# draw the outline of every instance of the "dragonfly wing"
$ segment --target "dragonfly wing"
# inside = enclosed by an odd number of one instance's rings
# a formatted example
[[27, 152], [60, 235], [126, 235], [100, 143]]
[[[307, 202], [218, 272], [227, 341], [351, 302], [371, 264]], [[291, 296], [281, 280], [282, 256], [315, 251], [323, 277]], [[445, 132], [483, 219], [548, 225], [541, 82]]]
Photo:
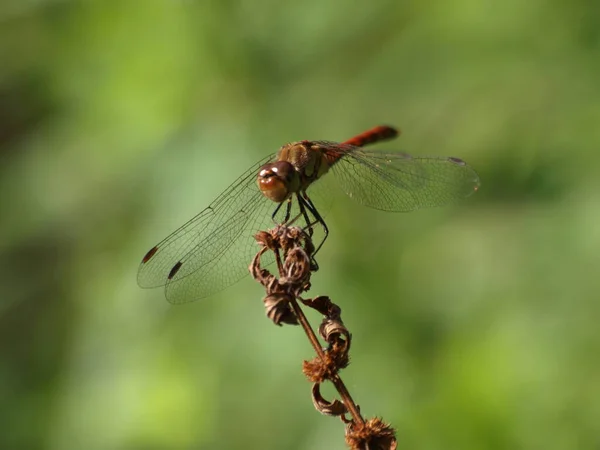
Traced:
[[[175, 272], [166, 283], [165, 292], [167, 300], [172, 303], [184, 303], [208, 296], [229, 286], [249, 274], [249, 266], [255, 254], [260, 250], [254, 238], [255, 232], [272, 228], [274, 224], [272, 217], [276, 204], [264, 196], [256, 186], [254, 194], [246, 204], [247, 207], [241, 209], [225, 223], [218, 227], [199, 244], [179, 261]], [[264, 266], [271, 261], [267, 255], [263, 259]]]
[[474, 193], [479, 188], [479, 178], [476, 172], [461, 159], [450, 157], [415, 157], [402, 153], [387, 153], [360, 149], [354, 146], [351, 151], [345, 152], [332, 169], [346, 194], [360, 203], [379, 210], [405, 212], [425, 207], [440, 206], [458, 201]]
[[[218, 260], [222, 263], [245, 231], [250, 247], [253, 241], [251, 228], [262, 222], [269, 223], [271, 215], [266, 212], [275, 205], [260, 193], [256, 183], [256, 175], [262, 165], [274, 159], [274, 154], [258, 162], [245, 172], [205, 209], [150, 250], [143, 259], [138, 272], [138, 282], [141, 287], [157, 287], [165, 285], [173, 285], [180, 282], [184, 284], [194, 281], [193, 273], [198, 272], [204, 273], [208, 270], [207, 266]], [[194, 294], [199, 298], [226, 287], [242, 277], [250, 260], [242, 263], [243, 271], [229, 268], [229, 276], [224, 275], [220, 278], [224, 286], [216, 286], [215, 275], [212, 280], [201, 283]], [[177, 303], [194, 300], [194, 298], [178, 299], [173, 298]], [[241, 264], [237, 261], [231, 261], [230, 255], [230, 265]], [[264, 210], [266, 218], [257, 217]]]

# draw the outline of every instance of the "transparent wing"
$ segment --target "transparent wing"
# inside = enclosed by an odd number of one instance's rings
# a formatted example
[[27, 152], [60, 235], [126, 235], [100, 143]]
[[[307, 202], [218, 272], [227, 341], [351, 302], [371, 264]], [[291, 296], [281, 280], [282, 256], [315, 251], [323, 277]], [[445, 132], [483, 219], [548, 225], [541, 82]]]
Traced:
[[331, 160], [337, 161], [332, 169], [346, 194], [360, 203], [379, 210], [405, 212], [425, 207], [439, 206], [458, 201], [476, 192], [479, 186], [479, 178], [476, 172], [461, 159], [450, 157], [413, 157], [404, 153], [392, 153], [367, 150], [353, 146], [326, 143], [326, 153]]
[[272, 214], [277, 205], [262, 195], [256, 183], [256, 177], [260, 167], [276, 157], [272, 155], [258, 162], [244, 173], [205, 209], [149, 251], [140, 265], [138, 273], [138, 282], [141, 287], [157, 287], [165, 285], [165, 294], [170, 303], [184, 303], [204, 297], [223, 289], [239, 280], [248, 273], [248, 266], [258, 249], [253, 237], [256, 231], [273, 227]]

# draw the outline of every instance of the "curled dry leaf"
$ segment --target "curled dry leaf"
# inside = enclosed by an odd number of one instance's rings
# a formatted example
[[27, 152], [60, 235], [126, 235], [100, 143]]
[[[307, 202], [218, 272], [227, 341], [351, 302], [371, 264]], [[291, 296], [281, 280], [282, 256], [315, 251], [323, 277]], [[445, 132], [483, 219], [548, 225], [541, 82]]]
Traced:
[[288, 252], [284, 262], [283, 269], [284, 276], [281, 277], [280, 281], [282, 284], [301, 285], [308, 283], [311, 273], [311, 269], [310, 258], [304, 249], [300, 247], [295, 247]]
[[281, 326], [282, 324], [297, 325], [298, 321], [290, 305], [290, 296], [284, 293], [276, 294], [269, 295], [263, 299], [268, 317], [277, 325]]
[[265, 246], [256, 254], [251, 263], [249, 267], [250, 272], [252, 277], [262, 285], [266, 288], [276, 278], [267, 270], [261, 268], [260, 260], [262, 255], [268, 250]]
[[342, 352], [348, 353], [350, 348], [351, 335], [343, 323], [341, 316], [341, 308], [330, 300], [329, 296], [319, 296], [312, 299], [302, 300], [303, 304], [314, 309], [325, 316], [319, 328], [319, 333], [322, 338], [332, 346], [336, 343], [343, 346]]
[[336, 399], [331, 402], [324, 399], [320, 392], [320, 383], [314, 383], [312, 389], [312, 397], [313, 403], [316, 409], [320, 412], [325, 415], [332, 416], [342, 416], [348, 412], [346, 406], [340, 401]]

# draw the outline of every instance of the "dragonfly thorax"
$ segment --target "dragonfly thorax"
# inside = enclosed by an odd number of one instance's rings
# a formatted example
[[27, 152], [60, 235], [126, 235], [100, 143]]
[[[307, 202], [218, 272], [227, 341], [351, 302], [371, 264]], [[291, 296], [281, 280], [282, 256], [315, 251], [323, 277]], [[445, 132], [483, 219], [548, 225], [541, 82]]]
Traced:
[[263, 165], [260, 170], [257, 177], [257, 181], [259, 188], [264, 195], [275, 202], [280, 203], [288, 199], [294, 193], [300, 189], [300, 174], [297, 172], [292, 164], [286, 161], [278, 161]]
[[329, 168], [329, 164], [324, 154], [324, 149], [317, 142], [311, 141], [301, 141], [288, 144], [281, 147], [277, 155], [278, 161], [285, 161], [291, 163], [300, 176], [300, 190], [306, 190], [309, 185], [327, 172]]

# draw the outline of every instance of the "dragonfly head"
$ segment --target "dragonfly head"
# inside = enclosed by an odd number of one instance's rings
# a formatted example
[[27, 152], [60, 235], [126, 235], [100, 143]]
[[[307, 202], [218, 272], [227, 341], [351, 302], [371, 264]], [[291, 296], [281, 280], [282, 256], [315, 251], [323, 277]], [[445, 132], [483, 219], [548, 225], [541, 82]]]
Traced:
[[298, 191], [300, 187], [300, 179], [299, 174], [291, 163], [284, 161], [278, 161], [266, 164], [261, 167], [257, 179], [258, 185], [263, 195], [275, 202], [280, 203], [288, 199], [291, 194]]

